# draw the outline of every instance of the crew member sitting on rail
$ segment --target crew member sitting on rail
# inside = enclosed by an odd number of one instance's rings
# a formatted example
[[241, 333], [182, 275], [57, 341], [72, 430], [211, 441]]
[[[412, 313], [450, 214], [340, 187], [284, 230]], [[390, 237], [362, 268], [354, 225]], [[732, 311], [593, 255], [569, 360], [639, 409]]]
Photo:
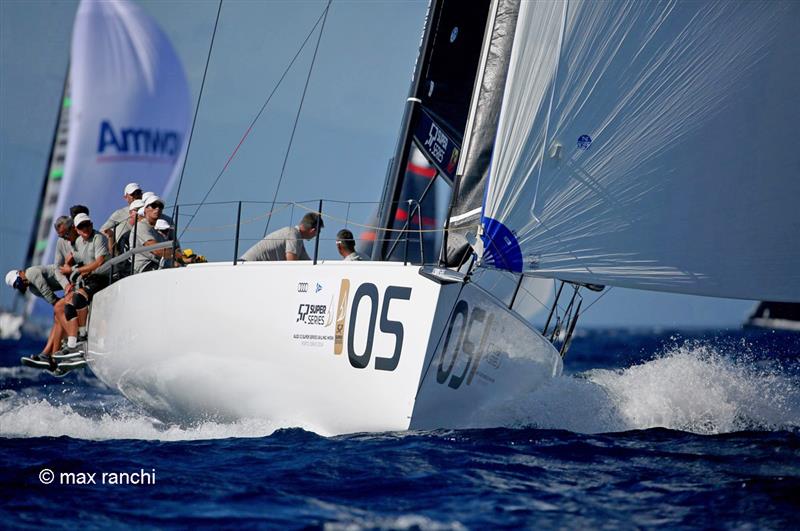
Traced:
[[[170, 226], [174, 227], [175, 224], [172, 218], [163, 211], [166, 209], [162, 209], [162, 211], [159, 216], [159, 219], [165, 220]], [[142, 198], [143, 202], [147, 203], [147, 199], [156, 195], [153, 191], [148, 191], [143, 194]]]
[[295, 227], [286, 227], [273, 232], [247, 250], [240, 259], [244, 261], [278, 261], [311, 260], [305, 249], [303, 240], [309, 240], [317, 236], [317, 226], [321, 230], [324, 226], [323, 220], [317, 212], [309, 212], [303, 216], [299, 224]]
[[116, 246], [118, 255], [127, 252], [130, 248], [131, 235], [133, 228], [139, 220], [144, 218], [137, 215], [139, 210], [144, 208], [144, 201], [140, 199], [136, 199], [129, 204], [128, 216], [125, 222], [128, 228], [124, 233], [124, 236], [118, 241]]
[[64, 268], [69, 268], [70, 280], [75, 288], [70, 302], [65, 305], [67, 341], [67, 346], [61, 351], [61, 355], [74, 353], [79, 351], [77, 343], [78, 334], [85, 335], [88, 312], [88, 305], [95, 293], [106, 287], [109, 282], [107, 275], [93, 274], [110, 256], [106, 237], [94, 229], [91, 219], [85, 214], [78, 214], [74, 219], [74, 223], [79, 236], [76, 240], [74, 245], [75, 251]]
[[368, 259], [363, 255], [355, 250], [355, 242], [354, 237], [351, 231], [347, 229], [342, 229], [337, 233], [336, 242], [337, 250], [342, 257], [344, 261], [363, 261]]
[[[33, 266], [24, 271], [14, 272], [9, 272], [5, 281], [23, 294], [29, 286], [32, 293], [44, 299], [53, 306], [54, 321], [49, 334], [47, 343], [41, 353], [31, 357], [32, 361], [36, 362], [40, 361], [51, 367], [55, 364], [50, 356], [59, 351], [66, 328], [66, 319], [64, 313], [66, 298], [69, 294], [69, 281], [59, 269], [73, 252], [72, 243], [77, 237], [72, 218], [68, 216], [61, 216], [54, 222], [54, 228], [59, 237], [56, 247], [54, 264], [49, 265]], [[55, 292], [63, 290], [65, 294], [65, 298], [59, 298]]]
[[[168, 241], [165, 237], [154, 228], [159, 219], [165, 205], [158, 196], [152, 195], [145, 201], [144, 218], [139, 220], [135, 229], [136, 241], [133, 241], [134, 230], [131, 234], [131, 248], [146, 246]], [[164, 267], [172, 267], [173, 253], [172, 247], [158, 249], [153, 251], [136, 253], [134, 257], [134, 273], [139, 273], [159, 269], [160, 265]], [[162, 258], [165, 258], [164, 263], [160, 264]]]
[[125, 239], [127, 234], [130, 230], [130, 226], [127, 222], [129, 216], [130, 206], [132, 202], [142, 197], [142, 190], [138, 183], [133, 182], [126, 185], [124, 189], [123, 197], [127, 203], [127, 205], [113, 212], [105, 223], [101, 226], [100, 231], [106, 236], [109, 247], [109, 252], [114, 256], [118, 254], [118, 246], [119, 242]]
[[63, 322], [64, 300], [57, 296], [55, 292], [63, 289], [57, 277], [57, 269], [52, 265], [31, 266], [25, 270], [15, 270], [9, 271], [5, 278], [6, 284], [24, 294], [28, 288], [34, 295], [43, 299], [54, 307], [54, 321], [49, 334], [47, 343], [41, 353], [30, 357], [35, 361], [41, 361], [53, 367], [55, 361], [50, 357], [59, 350], [64, 332], [63, 325], [56, 316], [60, 313]]
[[[183, 252], [181, 249], [180, 243], [177, 239], [174, 229], [162, 216], [156, 222], [154, 227], [165, 239], [167, 241], [175, 240], [176, 258], [173, 262], [173, 266], [177, 267], [181, 265], [185, 262]], [[162, 268], [166, 266], [162, 263]], [[163, 261], [164, 258], [160, 259]]]

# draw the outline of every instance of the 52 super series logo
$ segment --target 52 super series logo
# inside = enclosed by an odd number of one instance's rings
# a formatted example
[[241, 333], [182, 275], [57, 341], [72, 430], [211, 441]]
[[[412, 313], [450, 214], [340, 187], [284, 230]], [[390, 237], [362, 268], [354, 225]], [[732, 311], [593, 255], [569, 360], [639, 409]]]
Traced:
[[301, 322], [308, 325], [329, 326], [332, 321], [332, 311], [331, 304], [300, 304], [298, 310], [296, 322]]

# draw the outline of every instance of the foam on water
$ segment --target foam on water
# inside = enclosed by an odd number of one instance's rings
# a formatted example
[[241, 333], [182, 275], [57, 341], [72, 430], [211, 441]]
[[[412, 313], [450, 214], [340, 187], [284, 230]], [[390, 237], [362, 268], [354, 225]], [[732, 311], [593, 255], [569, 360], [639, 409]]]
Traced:
[[703, 434], [714, 434], [748, 430], [797, 429], [800, 425], [800, 380], [785, 373], [778, 364], [753, 364], [751, 360], [734, 361], [705, 344], [688, 343], [670, 350], [658, 358], [621, 370], [596, 369], [574, 376], [561, 376], [521, 400], [506, 404], [505, 411], [496, 411], [492, 420], [506, 426], [530, 426], [549, 429], [563, 429], [583, 433], [600, 433], [660, 427]]
[[229, 424], [209, 422], [190, 427], [163, 424], [147, 415], [134, 411], [132, 407], [116, 407], [106, 412], [89, 413], [76, 411], [71, 404], [55, 405], [44, 399], [20, 399], [16, 397], [0, 401], [0, 437], [25, 437], [66, 436], [82, 439], [98, 440], [115, 439], [140, 439], [169, 441], [215, 439], [238, 437], [261, 437], [270, 435], [275, 429], [268, 421], [252, 419]]
[[[800, 428], [800, 376], [777, 363], [755, 361], [739, 351], [732, 354], [724, 347], [693, 342], [670, 348], [654, 359], [619, 370], [595, 369], [576, 375], [559, 377], [527, 395], [481, 412], [476, 418], [475, 427], [530, 427], [567, 430], [579, 433], [603, 433], [660, 427], [703, 434], [714, 434], [748, 430], [795, 430]], [[187, 427], [163, 423], [134, 406], [117, 393], [107, 389], [96, 379], [87, 377], [58, 385], [40, 384], [38, 371], [18, 367], [0, 368], [2, 380], [25, 383], [18, 391], [6, 389], [0, 393], [0, 437], [66, 436], [92, 440], [117, 439], [138, 439], [172, 441], [267, 436], [274, 432], [275, 425], [265, 420], [253, 419], [230, 423], [209, 421]]]

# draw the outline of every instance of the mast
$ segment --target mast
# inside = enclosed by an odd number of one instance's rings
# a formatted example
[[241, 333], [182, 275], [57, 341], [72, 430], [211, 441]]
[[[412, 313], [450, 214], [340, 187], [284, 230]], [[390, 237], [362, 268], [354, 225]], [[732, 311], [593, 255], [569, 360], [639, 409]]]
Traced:
[[[66, 156], [69, 131], [69, 110], [71, 106], [69, 70], [69, 64], [64, 77], [64, 82], [47, 166], [42, 182], [39, 199], [32, 228], [25, 260], [25, 268], [41, 264], [43, 260], [52, 229], [61, 181], [64, 173], [64, 164]], [[29, 294], [26, 302], [25, 315], [30, 316], [34, 309], [35, 297]], [[15, 309], [19, 301], [21, 297], [16, 297], [14, 303]]]
[[[433, 189], [434, 180], [441, 180], [452, 188], [461, 154], [461, 147], [473, 95], [491, 4], [489, 0], [465, 3], [452, 0], [435, 0], [430, 4], [420, 50], [402, 123], [401, 132], [394, 157], [388, 173], [382, 199], [379, 225], [384, 231], [379, 237], [380, 244], [373, 249], [373, 259], [390, 259], [390, 252], [397, 247], [398, 234], [385, 230], [396, 227], [399, 202], [409, 199], [422, 204], [422, 197], [432, 200], [428, 192]], [[438, 173], [420, 197], [404, 197], [404, 188], [412, 144], [419, 150]]]
[[[379, 227], [385, 228], [389, 226], [394, 215], [394, 207], [397, 203], [402, 186], [400, 174], [406, 163], [410, 146], [407, 140], [411, 126], [415, 107], [420, 101], [418, 97], [421, 86], [421, 77], [428, 60], [428, 56], [425, 52], [429, 44], [434, 25], [434, 15], [443, 0], [432, 0], [429, 4], [423, 34], [421, 38], [420, 47], [401, 124], [401, 128], [394, 156], [391, 160], [387, 174], [378, 214]], [[379, 231], [372, 250], [372, 260], [383, 260], [388, 232]]]

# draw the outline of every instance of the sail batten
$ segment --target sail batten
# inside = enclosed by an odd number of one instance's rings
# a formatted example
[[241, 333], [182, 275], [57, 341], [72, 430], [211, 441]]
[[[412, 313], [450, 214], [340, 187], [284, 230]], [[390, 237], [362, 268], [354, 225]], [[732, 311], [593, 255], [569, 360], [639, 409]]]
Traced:
[[582, 282], [725, 297], [785, 301], [800, 301], [800, 217], [795, 214], [800, 193], [800, 155], [791, 147], [800, 115], [800, 6], [791, 2], [591, 2], [566, 0], [521, 3], [483, 213], [484, 264], [492, 267]]

